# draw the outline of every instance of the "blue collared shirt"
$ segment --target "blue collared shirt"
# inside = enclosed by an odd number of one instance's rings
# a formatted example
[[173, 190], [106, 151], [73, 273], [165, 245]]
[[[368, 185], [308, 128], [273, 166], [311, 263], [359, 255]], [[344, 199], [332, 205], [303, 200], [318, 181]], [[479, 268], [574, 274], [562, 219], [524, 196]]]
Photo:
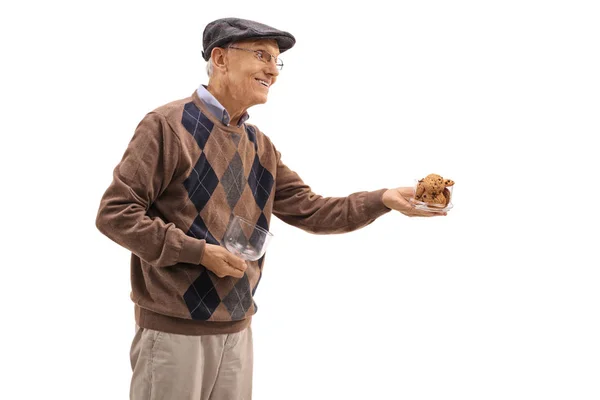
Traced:
[[[200, 85], [197, 91], [198, 96], [207, 107], [210, 112], [225, 125], [229, 127], [231, 118], [229, 114], [223, 106], [219, 102], [207, 89], [205, 85]], [[239, 127], [249, 119], [249, 115], [246, 111], [240, 118], [237, 126]]]

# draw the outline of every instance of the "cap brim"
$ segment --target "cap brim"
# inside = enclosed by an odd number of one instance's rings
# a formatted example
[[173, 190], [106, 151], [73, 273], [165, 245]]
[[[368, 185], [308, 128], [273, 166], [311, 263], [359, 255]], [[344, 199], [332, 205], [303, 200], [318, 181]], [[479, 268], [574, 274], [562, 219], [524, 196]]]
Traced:
[[203, 52], [204, 58], [207, 61], [210, 57], [210, 52], [216, 47], [224, 47], [229, 44], [240, 41], [249, 40], [258, 40], [262, 39], [269, 40], [269, 39], [276, 40], [277, 42], [280, 54], [292, 48], [295, 44], [295, 39], [293, 36], [281, 35], [257, 35], [251, 36], [244, 35], [240, 36], [232, 36], [225, 38], [223, 38], [215, 42], [208, 47], [211, 50], [207, 53]]

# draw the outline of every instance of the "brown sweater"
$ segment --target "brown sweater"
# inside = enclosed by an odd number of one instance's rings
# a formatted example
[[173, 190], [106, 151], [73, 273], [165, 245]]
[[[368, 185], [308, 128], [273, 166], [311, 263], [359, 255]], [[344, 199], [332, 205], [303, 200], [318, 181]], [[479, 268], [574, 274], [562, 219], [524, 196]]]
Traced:
[[195, 92], [190, 97], [167, 104], [147, 114], [139, 124], [120, 163], [114, 169], [113, 180], [102, 198], [96, 221], [98, 229], [115, 242], [131, 251], [131, 298], [135, 304], [136, 323], [142, 327], [179, 334], [196, 335], [238, 332], [248, 326], [257, 309], [253, 297], [262, 274], [264, 256], [257, 261], [247, 261], [248, 267], [243, 278], [219, 278], [200, 263], [206, 243], [221, 245], [228, 222], [233, 214], [246, 218], [268, 230], [272, 214], [289, 224], [317, 234], [342, 233], [362, 228], [390, 210], [382, 202], [383, 190], [355, 193], [347, 197], [325, 198], [314, 193], [299, 177], [282, 162], [281, 155], [268, 138], [254, 126], [246, 123], [239, 127], [225, 125], [212, 115]]

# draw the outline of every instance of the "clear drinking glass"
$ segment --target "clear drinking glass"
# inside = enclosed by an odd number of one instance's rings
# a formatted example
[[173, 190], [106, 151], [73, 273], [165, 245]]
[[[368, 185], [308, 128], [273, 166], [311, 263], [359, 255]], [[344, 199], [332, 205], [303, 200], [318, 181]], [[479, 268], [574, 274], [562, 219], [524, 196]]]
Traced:
[[273, 236], [273, 234], [261, 227], [241, 217], [235, 215], [230, 221], [225, 233], [224, 240], [225, 247], [233, 254], [243, 259], [251, 261], [255, 261], [261, 258], [264, 254], [269, 243]]

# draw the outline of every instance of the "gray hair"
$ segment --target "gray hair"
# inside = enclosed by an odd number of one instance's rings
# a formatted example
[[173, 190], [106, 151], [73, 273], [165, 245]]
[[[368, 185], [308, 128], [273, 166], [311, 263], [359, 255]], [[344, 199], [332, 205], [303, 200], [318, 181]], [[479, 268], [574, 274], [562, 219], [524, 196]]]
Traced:
[[213, 67], [212, 58], [209, 58], [208, 62], [207, 60], [206, 70], [208, 77], [211, 78], [213, 74]]

